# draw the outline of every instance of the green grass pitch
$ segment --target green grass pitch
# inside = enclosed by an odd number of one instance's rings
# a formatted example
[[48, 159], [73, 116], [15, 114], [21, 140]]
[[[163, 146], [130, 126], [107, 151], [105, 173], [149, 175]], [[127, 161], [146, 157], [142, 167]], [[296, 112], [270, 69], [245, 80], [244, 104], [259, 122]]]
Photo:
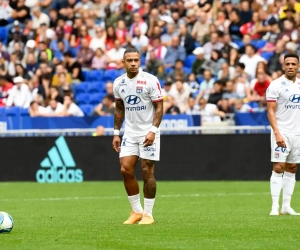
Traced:
[[[158, 182], [158, 188], [157, 197], [154, 209], [154, 217], [157, 222], [153, 225], [122, 225], [122, 222], [129, 216], [130, 208], [121, 180], [120, 182], [87, 182], [79, 184], [48, 184], [26, 183], [0, 183], [0, 210], [10, 212], [15, 222], [15, 226], [12, 232], [8, 234], [0, 234], [0, 249], [11, 250], [50, 250], [55, 249], [59, 250], [134, 249], [152, 250], [177, 249], [273, 249], [300, 249], [300, 217], [285, 216], [269, 217], [270, 207], [269, 182]], [[300, 191], [296, 186], [292, 204], [295, 211], [300, 211]]]

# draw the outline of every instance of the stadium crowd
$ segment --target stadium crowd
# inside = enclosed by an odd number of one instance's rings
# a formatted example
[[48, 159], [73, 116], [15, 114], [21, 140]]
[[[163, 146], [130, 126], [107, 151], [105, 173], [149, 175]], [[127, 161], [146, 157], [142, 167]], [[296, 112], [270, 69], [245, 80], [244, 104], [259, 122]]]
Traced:
[[282, 63], [285, 52], [298, 52], [300, 39], [300, 1], [293, 0], [153, 0], [0, 0], [0, 106], [28, 108], [31, 116], [72, 116], [94, 115], [99, 116], [112, 115], [114, 111], [113, 80], [124, 72], [122, 61], [123, 53], [127, 47], [135, 47], [141, 52], [141, 69], [157, 76], [160, 80], [164, 93], [164, 112], [168, 114], [202, 114], [210, 121], [219, 121], [229, 114], [236, 112], [253, 112], [265, 110], [265, 92], [271, 81], [282, 75]]

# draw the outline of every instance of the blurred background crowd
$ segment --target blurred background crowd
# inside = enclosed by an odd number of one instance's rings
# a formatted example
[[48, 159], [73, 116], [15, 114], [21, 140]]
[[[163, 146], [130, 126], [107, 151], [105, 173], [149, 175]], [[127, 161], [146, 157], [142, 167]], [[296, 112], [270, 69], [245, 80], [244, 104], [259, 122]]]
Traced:
[[292, 0], [150, 0], [0, 0], [0, 107], [10, 107], [14, 106], [22, 108], [32, 116], [77, 116], [92, 115], [99, 116], [112, 115], [114, 111], [113, 80], [124, 72], [122, 59], [125, 48], [136, 47], [141, 53], [141, 70], [154, 74], [159, 78], [164, 92], [164, 112], [168, 114], [201, 114], [208, 121], [220, 121], [226, 119], [227, 115], [237, 112], [260, 112], [266, 108], [265, 92], [272, 80], [282, 76], [283, 55], [288, 52], [298, 52], [300, 39], [300, 2]]

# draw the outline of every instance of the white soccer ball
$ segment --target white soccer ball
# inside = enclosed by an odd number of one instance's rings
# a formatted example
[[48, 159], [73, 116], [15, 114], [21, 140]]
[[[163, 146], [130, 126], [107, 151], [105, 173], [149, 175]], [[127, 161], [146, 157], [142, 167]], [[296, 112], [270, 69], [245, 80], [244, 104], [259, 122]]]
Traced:
[[6, 233], [10, 232], [13, 228], [14, 223], [12, 218], [8, 213], [0, 211], [0, 233]]

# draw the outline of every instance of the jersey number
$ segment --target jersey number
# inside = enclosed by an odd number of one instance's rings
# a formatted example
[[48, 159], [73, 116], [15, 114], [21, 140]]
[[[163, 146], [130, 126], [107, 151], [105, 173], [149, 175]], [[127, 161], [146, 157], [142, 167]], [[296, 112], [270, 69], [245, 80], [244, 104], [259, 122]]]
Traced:
[[280, 147], [281, 148], [281, 152], [284, 153], [286, 150], [286, 148], [282, 148], [282, 147], [277, 146], [275, 149], [276, 152], [279, 152], [280, 151]]

